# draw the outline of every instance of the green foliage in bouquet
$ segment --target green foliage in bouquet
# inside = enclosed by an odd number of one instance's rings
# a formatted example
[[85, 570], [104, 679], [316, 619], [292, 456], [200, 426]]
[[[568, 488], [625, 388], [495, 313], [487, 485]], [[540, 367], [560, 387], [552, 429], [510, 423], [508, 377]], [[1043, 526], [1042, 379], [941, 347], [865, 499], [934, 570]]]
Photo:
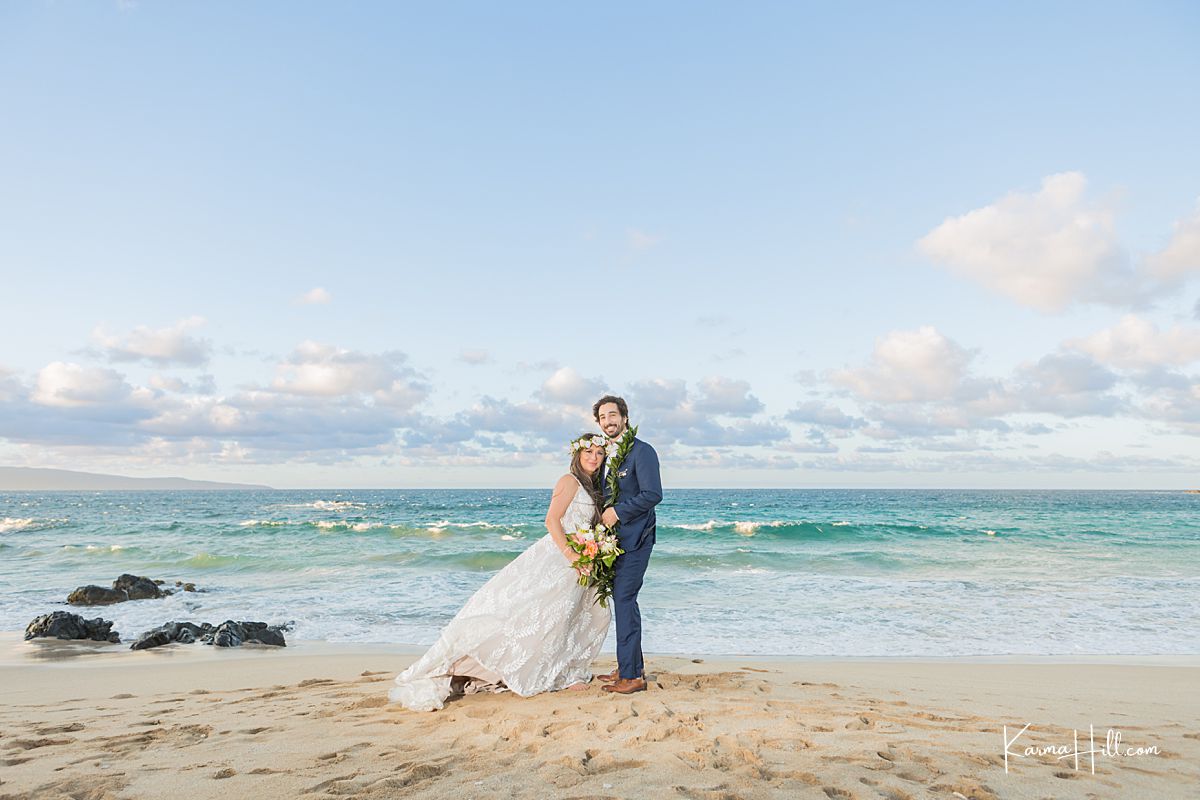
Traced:
[[567, 544], [580, 556], [571, 564], [579, 573], [579, 585], [584, 586], [594, 586], [596, 590], [596, 602], [606, 609], [613, 592], [614, 571], [613, 566], [618, 556], [624, 552], [619, 546], [615, 530], [608, 529], [602, 523], [592, 528], [581, 525], [573, 534], [567, 535]]

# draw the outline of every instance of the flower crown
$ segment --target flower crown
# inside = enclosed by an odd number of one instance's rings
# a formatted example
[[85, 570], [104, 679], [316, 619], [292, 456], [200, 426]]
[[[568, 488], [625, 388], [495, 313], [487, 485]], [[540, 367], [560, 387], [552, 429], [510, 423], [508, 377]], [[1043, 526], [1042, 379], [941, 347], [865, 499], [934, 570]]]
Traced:
[[603, 448], [607, 447], [607, 442], [602, 436], [595, 434], [588, 434], [580, 437], [571, 441], [569, 445], [569, 449], [572, 454], [585, 449], [595, 446]]

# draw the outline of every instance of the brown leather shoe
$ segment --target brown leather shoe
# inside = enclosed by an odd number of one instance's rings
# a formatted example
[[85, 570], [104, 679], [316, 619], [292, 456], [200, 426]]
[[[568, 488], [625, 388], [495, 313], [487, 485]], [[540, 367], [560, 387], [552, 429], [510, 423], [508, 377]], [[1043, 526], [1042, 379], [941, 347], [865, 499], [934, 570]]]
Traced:
[[627, 679], [623, 678], [602, 687], [604, 691], [623, 694], [629, 694], [647, 690], [647, 683], [643, 678]]
[[[611, 672], [606, 674], [601, 674], [595, 677], [604, 682], [611, 683], [620, 680], [619, 666]], [[644, 679], [645, 675], [643, 671], [640, 677]]]

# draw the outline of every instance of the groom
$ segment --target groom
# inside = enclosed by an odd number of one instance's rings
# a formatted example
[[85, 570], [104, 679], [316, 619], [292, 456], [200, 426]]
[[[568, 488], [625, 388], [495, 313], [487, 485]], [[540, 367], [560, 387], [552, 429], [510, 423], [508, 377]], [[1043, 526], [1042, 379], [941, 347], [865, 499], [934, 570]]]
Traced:
[[[624, 552], [615, 561], [613, 595], [616, 623], [618, 670], [599, 678], [609, 684], [603, 687], [605, 691], [626, 694], [646, 690], [641, 642], [641, 619], [637, 598], [655, 541], [656, 519], [654, 508], [663, 498], [657, 453], [649, 444], [631, 436], [632, 446], [618, 467], [618, 496], [613, 504], [606, 471], [604, 478], [606, 507], [601, 520], [608, 527], [618, 526], [619, 543]], [[628, 409], [625, 399], [607, 394], [593, 405], [594, 417], [611, 444], [618, 444], [631, 433], [628, 429]]]

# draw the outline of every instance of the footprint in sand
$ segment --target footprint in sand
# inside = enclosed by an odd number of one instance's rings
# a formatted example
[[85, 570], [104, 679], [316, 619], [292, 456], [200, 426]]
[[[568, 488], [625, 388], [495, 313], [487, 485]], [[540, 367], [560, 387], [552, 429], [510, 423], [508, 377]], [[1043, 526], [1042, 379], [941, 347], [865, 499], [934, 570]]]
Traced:
[[828, 786], [823, 786], [822, 789], [826, 796], [835, 800], [850, 800], [856, 796], [847, 790], [836, 787]]
[[119, 797], [129, 782], [122, 773], [102, 777], [94, 775], [77, 778], [69, 778], [40, 785], [27, 794], [20, 797], [46, 797], [97, 798], [103, 800]]
[[350, 757], [351, 754], [359, 750], [371, 748], [375, 746], [372, 742], [360, 742], [341, 749], [336, 751], [317, 756], [317, 760], [329, 763], [337, 763]]
[[84, 724], [80, 723], [69, 723], [60, 725], [40, 727], [35, 729], [35, 733], [40, 736], [44, 736], [56, 733], [65, 733], [79, 731], [85, 728]]
[[7, 743], [6, 748], [10, 750], [22, 750], [26, 751], [43, 747], [70, 744], [77, 740], [70, 738], [55, 739], [47, 738], [40, 738], [38, 739], [18, 739]]
[[308, 788], [305, 793], [323, 792], [334, 795], [363, 796], [378, 793], [383, 796], [390, 796], [421, 782], [442, 776], [447, 772], [447, 767], [438, 763], [409, 763], [395, 767], [398, 774], [381, 778], [366, 778], [360, 781], [356, 780], [360, 773], [354, 772], [327, 780]]
[[374, 708], [380, 708], [386, 706], [389, 701], [387, 697], [381, 695], [379, 696], [368, 696], [349, 704], [344, 707], [348, 710], [352, 710]]
[[972, 778], [967, 778], [955, 784], [939, 784], [930, 787], [930, 791], [950, 794], [951, 796], [971, 800], [999, 800], [999, 798], [991, 788]]
[[719, 784], [718, 786], [708, 789], [679, 786], [673, 787], [681, 796], [690, 800], [743, 800], [743, 796], [735, 792], [726, 784]]
[[214, 730], [210, 725], [180, 725], [168, 728], [158, 727], [138, 733], [125, 734], [91, 740], [95, 744], [100, 745], [109, 754], [128, 754], [145, 750], [155, 745], [164, 745], [181, 748], [191, 746], [207, 740]]
[[880, 782], [864, 777], [860, 777], [860, 782], [873, 788], [879, 795], [880, 800], [916, 800], [915, 796], [899, 788], [883, 786]]

